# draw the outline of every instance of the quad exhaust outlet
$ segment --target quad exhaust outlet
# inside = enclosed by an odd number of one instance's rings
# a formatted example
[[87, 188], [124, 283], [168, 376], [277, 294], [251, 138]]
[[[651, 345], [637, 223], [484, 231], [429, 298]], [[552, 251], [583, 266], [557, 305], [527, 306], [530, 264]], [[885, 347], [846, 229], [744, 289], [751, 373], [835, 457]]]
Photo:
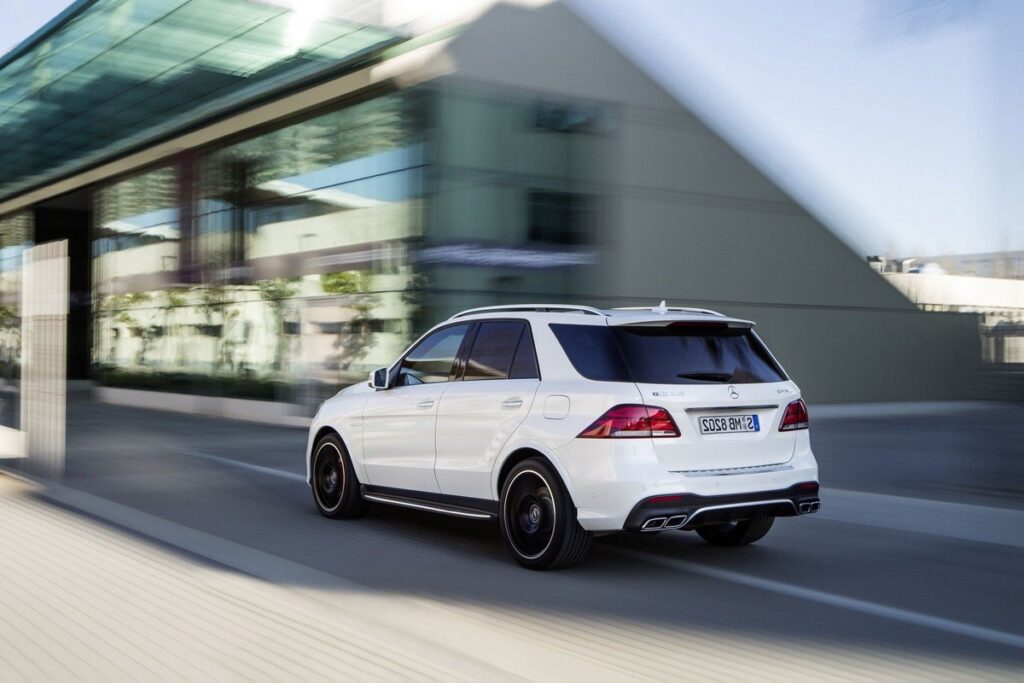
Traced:
[[645, 521], [641, 527], [641, 531], [656, 531], [668, 529], [677, 529], [681, 527], [686, 523], [687, 515], [681, 514], [668, 517], [661, 516], [651, 518]]
[[820, 500], [814, 500], [812, 501], [803, 502], [798, 505], [798, 510], [800, 514], [805, 514], [817, 512], [820, 508]]

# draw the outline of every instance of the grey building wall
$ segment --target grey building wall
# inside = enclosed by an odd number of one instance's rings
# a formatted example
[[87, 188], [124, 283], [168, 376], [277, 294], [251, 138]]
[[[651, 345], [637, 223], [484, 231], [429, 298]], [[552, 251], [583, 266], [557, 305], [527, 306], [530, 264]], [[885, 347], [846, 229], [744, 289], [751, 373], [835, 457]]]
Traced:
[[812, 402], [946, 399], [967, 397], [980, 360], [977, 320], [972, 316], [925, 314], [868, 268], [863, 260], [720, 137], [563, 6], [556, 4], [533, 10], [498, 6], [468, 28], [448, 47], [457, 71], [449, 80], [551, 96], [604, 102], [615, 114], [600, 170], [587, 169], [588, 183], [603, 195], [606, 212], [598, 238], [600, 263], [582, 274], [571, 296], [603, 306], [667, 300], [675, 304], [708, 306], [758, 321], [758, 329]]

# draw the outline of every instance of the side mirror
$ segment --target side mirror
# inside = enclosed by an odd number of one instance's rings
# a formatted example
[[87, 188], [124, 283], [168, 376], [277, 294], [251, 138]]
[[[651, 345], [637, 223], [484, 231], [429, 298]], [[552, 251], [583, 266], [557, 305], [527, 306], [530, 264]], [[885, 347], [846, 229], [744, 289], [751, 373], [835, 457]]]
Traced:
[[388, 388], [388, 368], [380, 368], [370, 373], [369, 384], [374, 390], [384, 390]]

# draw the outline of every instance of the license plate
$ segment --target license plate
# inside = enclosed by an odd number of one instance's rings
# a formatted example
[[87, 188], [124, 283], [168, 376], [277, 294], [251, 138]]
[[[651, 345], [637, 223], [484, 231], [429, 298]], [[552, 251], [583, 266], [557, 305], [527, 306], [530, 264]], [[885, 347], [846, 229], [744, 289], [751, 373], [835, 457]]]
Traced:
[[757, 415], [731, 415], [727, 416], [703, 417], [699, 418], [700, 429], [702, 434], [713, 434], [747, 432], [757, 432], [760, 430], [759, 423], [759, 419]]

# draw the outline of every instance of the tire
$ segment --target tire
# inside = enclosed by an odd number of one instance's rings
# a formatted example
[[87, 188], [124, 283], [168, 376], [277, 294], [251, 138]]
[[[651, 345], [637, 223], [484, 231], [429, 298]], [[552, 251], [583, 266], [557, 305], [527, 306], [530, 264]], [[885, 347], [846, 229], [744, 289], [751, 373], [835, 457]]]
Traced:
[[750, 519], [698, 527], [696, 531], [706, 543], [717, 546], [738, 546], [750, 544], [760, 539], [768, 533], [772, 526], [775, 518], [771, 516], [758, 516]]
[[581, 527], [577, 520], [575, 507], [564, 485], [548, 463], [539, 458], [530, 458], [516, 465], [511, 471], [504, 482], [499, 503], [499, 521], [502, 537], [508, 551], [517, 562], [527, 568], [536, 570], [564, 568], [580, 563], [589, 549], [592, 535]]
[[337, 519], [347, 519], [359, 517], [365, 513], [368, 503], [361, 496], [359, 482], [354, 472], [350, 458], [341, 440], [335, 434], [327, 434], [314, 445], [311, 472], [311, 486], [315, 505], [321, 514], [327, 517]]

